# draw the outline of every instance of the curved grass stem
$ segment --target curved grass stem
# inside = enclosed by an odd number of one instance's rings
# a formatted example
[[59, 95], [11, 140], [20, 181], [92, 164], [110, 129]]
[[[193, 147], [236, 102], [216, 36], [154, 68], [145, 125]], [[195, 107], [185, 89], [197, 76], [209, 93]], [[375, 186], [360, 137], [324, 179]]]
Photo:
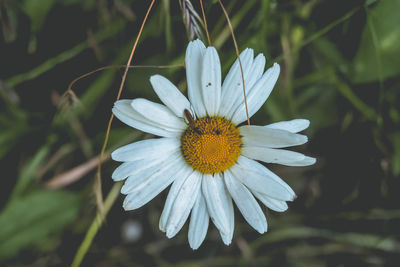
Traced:
[[[110, 132], [111, 126], [114, 116], [115, 115], [111, 114], [108, 124], [105, 139], [101, 151], [97, 170], [95, 180], [94, 186], [94, 190], [96, 195], [96, 201], [99, 213], [102, 214], [103, 212], [103, 199], [101, 187], [101, 159], [103, 158], [108, 141]], [[133, 56], [140, 38], [143, 31], [144, 26], [146, 22], [150, 12], [156, 0], [152, 0], [148, 8], [145, 16], [142, 23], [138, 34], [133, 46], [127, 63], [125, 69], [118, 92], [117, 96], [116, 101], [120, 99], [123, 87], [125, 83], [126, 77], [133, 58]]]
[[104, 214], [97, 214], [91, 225], [86, 233], [85, 237], [77, 251], [71, 265], [73, 267], [79, 267], [83, 259], [91, 245], [95, 236], [102, 225], [103, 219], [110, 209], [117, 198], [119, 194], [120, 190], [122, 186], [122, 182], [118, 182], [120, 183], [115, 183], [106, 198], [104, 205]]

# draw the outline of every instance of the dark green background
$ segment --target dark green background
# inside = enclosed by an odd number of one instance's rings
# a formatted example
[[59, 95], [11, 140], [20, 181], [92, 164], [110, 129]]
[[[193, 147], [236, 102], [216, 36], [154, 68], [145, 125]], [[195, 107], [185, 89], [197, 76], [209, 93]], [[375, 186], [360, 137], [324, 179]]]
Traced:
[[[400, 15], [400, 0], [365, 1], [327, 0], [244, 1], [224, 1], [231, 17], [240, 50], [250, 47], [267, 57], [267, 66], [277, 61], [281, 66], [281, 75], [268, 101], [252, 119], [254, 125], [305, 117], [312, 122], [306, 133], [311, 141], [297, 150], [317, 158], [317, 164], [309, 167], [268, 166], [292, 186], [298, 196], [285, 214], [266, 210], [270, 228], [268, 233], [260, 235], [247, 224], [236, 209], [234, 240], [231, 246], [224, 246], [214, 226], [210, 227], [206, 240], [198, 251], [192, 251], [187, 242], [187, 226], [170, 241], [157, 228], [167, 191], [139, 210], [126, 212], [122, 208], [122, 196], [118, 197], [85, 257], [82, 266], [135, 266], [139, 265], [224, 266], [240, 265], [245, 266], [339, 266], [382, 265], [395, 266], [400, 263], [400, 93]], [[125, 64], [150, 1], [116, 0], [32, 0], [14, 1], [0, 1], [0, 166], [0, 265], [15, 266], [69, 266], [96, 213], [92, 171], [74, 183], [56, 190], [47, 188], [45, 183], [53, 177], [88, 161], [100, 153], [109, 116], [124, 69], [116, 68], [99, 72], [77, 82], [72, 88], [77, 98], [61, 97], [72, 80], [101, 66]], [[132, 65], [168, 65], [182, 63], [188, 40], [177, 0], [157, 1], [146, 25]], [[149, 82], [150, 75], [158, 73], [164, 75], [185, 91], [185, 72], [183, 68], [158, 69], [154, 68], [136, 68], [129, 71], [122, 98], [144, 97], [158, 102]], [[225, 19], [217, 1], [204, 1], [212, 42], [218, 48], [225, 75], [235, 58], [233, 43]], [[145, 136], [115, 120], [112, 126], [109, 150]], [[121, 224], [131, 219], [142, 225], [143, 231], [139, 241], [130, 243], [121, 238]], [[103, 192], [106, 196], [113, 184], [110, 176], [117, 163], [106, 160], [102, 170]], [[194, 7], [200, 13], [198, 1], [193, 0]]]

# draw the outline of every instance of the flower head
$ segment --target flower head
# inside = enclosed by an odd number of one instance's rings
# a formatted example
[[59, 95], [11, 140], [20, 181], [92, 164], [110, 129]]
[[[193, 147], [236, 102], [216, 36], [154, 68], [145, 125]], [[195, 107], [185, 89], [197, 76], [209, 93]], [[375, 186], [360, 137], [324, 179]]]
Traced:
[[[115, 116], [128, 125], [135, 128], [162, 137], [135, 142], [118, 149], [111, 154], [114, 160], [123, 162], [114, 172], [112, 177], [115, 181], [126, 180], [120, 192], [126, 195], [123, 206], [127, 211], [139, 208], [151, 200], [172, 183], [158, 226], [170, 238], [176, 235], [190, 215], [188, 239], [191, 247], [196, 250], [203, 241], [207, 233], [210, 217], [218, 229], [225, 244], [230, 244], [233, 236], [234, 226], [234, 202], [247, 222], [260, 233], [266, 232], [268, 227], [266, 218], [256, 198], [270, 209], [281, 212], [288, 208], [286, 202], [295, 199], [295, 192], [280, 178], [258, 162], [275, 163], [291, 166], [304, 166], [314, 164], [315, 159], [296, 152], [280, 149], [307, 143], [307, 137], [296, 133], [308, 128], [309, 120], [299, 119], [280, 122], [264, 126], [239, 126], [246, 118], [241, 72], [237, 59], [221, 85], [221, 68], [217, 50], [213, 47], [207, 47], [199, 40], [189, 42], [185, 58], [189, 100], [167, 79], [159, 75], [151, 76], [150, 81], [156, 93], [164, 105], [152, 102], [145, 99], [121, 100], [116, 102], [113, 109]], [[280, 68], [276, 63], [264, 73], [265, 57], [261, 54], [255, 57], [252, 49], [245, 49], [240, 56], [242, 64], [247, 97], [248, 113], [250, 117], [264, 104], [271, 92], [279, 76]]]

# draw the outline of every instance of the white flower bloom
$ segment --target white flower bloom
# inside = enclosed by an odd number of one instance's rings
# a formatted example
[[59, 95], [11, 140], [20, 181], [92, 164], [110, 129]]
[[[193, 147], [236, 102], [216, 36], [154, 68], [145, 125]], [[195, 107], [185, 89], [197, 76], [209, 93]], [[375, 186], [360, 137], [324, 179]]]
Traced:
[[[167, 79], [159, 75], [151, 76], [150, 81], [155, 91], [164, 105], [141, 99], [117, 101], [112, 109], [115, 116], [128, 125], [145, 132], [160, 136], [162, 138], [139, 141], [120, 148], [112, 153], [112, 159], [123, 162], [114, 172], [112, 177], [115, 181], [126, 180], [120, 192], [126, 195], [123, 206], [126, 211], [142, 207], [172, 183], [160, 220], [159, 227], [170, 238], [176, 235], [191, 214], [188, 237], [191, 248], [196, 249], [201, 245], [207, 233], [210, 217], [218, 229], [224, 243], [228, 245], [232, 240], [234, 228], [234, 202], [247, 222], [260, 233], [266, 232], [268, 227], [266, 218], [256, 199], [274, 211], [282, 212], [288, 208], [286, 201], [292, 201], [296, 196], [293, 190], [281, 179], [257, 161], [282, 164], [289, 166], [307, 166], [315, 163], [315, 159], [300, 153], [281, 149], [306, 143], [307, 137], [297, 133], [309, 127], [309, 121], [302, 119], [280, 122], [264, 126], [239, 126], [246, 119], [241, 73], [237, 59], [221, 85], [221, 68], [217, 50], [213, 47], [206, 47], [199, 39], [189, 43], [186, 53], [186, 69], [189, 100]], [[276, 63], [264, 73], [266, 58], [261, 54], [254, 58], [253, 49], [245, 49], [240, 56], [243, 68], [249, 116], [253, 115], [264, 103], [271, 92], [279, 76], [280, 68]]]

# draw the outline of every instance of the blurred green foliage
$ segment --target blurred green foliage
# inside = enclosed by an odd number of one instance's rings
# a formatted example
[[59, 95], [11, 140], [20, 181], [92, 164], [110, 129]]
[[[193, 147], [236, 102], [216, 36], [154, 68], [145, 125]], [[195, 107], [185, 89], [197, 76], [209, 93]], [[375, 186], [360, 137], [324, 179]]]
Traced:
[[20, 250], [25, 248], [30, 244], [39, 242], [50, 235], [61, 231], [72, 222], [76, 219], [79, 209], [79, 199], [76, 194], [63, 191], [52, 191], [38, 190], [23, 197], [11, 201], [3, 211], [0, 216], [0, 239], [4, 241], [0, 244], [0, 259], [16, 256]]
[[80, 198], [77, 194], [61, 190], [45, 190], [38, 188], [34, 183], [35, 173], [49, 155], [50, 143], [42, 147], [24, 167], [21, 172], [8, 202], [0, 214], [0, 240], [2, 240], [0, 247], [0, 260], [18, 255], [18, 252], [33, 243], [37, 243], [51, 234], [59, 233], [68, 225], [75, 220], [78, 214]]
[[359, 83], [376, 81], [385, 79], [400, 74], [400, 69], [398, 65], [400, 61], [400, 52], [397, 45], [400, 41], [400, 29], [394, 25], [400, 25], [400, 18], [397, 14], [397, 11], [400, 7], [400, 2], [395, 0], [388, 1], [382, 1], [374, 8], [370, 10], [367, 9], [367, 18], [366, 27], [364, 28], [360, 46], [353, 63], [353, 72], [351, 77], [352, 81]]
[[[237, 212], [234, 242], [229, 248], [223, 245], [216, 230], [211, 226], [205, 243], [195, 253], [188, 247], [185, 228], [170, 241], [158, 229], [158, 221], [165, 198], [164, 194], [139, 210], [127, 213], [121, 209], [121, 196], [111, 210], [84, 259], [83, 266], [106, 265], [116, 266], [153, 265], [203, 266], [262, 265], [270, 264], [277, 266], [396, 265], [400, 260], [400, 246], [398, 224], [400, 220], [400, 88], [400, 33], [399, 0], [368, 1], [298, 0], [279, 1], [273, 0], [223, 1], [230, 15], [240, 49], [248, 47], [267, 56], [267, 66], [278, 61], [282, 69], [279, 81], [267, 102], [252, 119], [253, 124], [262, 124], [296, 118], [307, 118], [312, 122], [307, 132], [311, 143], [300, 151], [318, 157], [318, 165], [305, 168], [270, 167], [294, 188], [299, 197], [284, 214], [266, 211], [271, 231], [261, 236], [254, 233]], [[69, 265], [81, 241], [91, 225], [96, 212], [93, 195], [93, 167], [68, 185], [55, 189], [49, 188], [48, 182], [78, 166], [84, 166], [100, 152], [111, 108], [116, 96], [122, 73], [121, 65], [126, 62], [149, 1], [123, 0], [35, 0], [13, 1], [0, 1], [0, 131], [0, 167], [3, 171], [0, 187], [0, 265], [15, 266]], [[157, 1], [144, 30], [132, 65], [167, 65], [183, 63], [187, 41], [178, 1]], [[158, 73], [167, 77], [184, 92], [186, 88], [184, 68], [132, 68], [128, 74], [122, 98], [144, 97], [158, 102], [149, 82], [150, 75]], [[217, 1], [204, 1], [212, 44], [219, 50], [224, 75], [236, 58], [229, 29]], [[112, 126], [109, 150], [133, 140], [148, 137], [115, 120]], [[130, 243], [124, 239], [123, 226], [128, 219], [136, 220], [143, 226], [144, 232], [138, 241]], [[117, 164], [106, 160], [102, 170], [103, 193], [107, 194], [113, 184], [109, 176]], [[79, 76], [106, 65], [117, 67], [94, 73], [77, 81], [69, 94], [65, 94], [69, 84]], [[197, 12], [201, 14], [198, 1], [192, 1]]]

